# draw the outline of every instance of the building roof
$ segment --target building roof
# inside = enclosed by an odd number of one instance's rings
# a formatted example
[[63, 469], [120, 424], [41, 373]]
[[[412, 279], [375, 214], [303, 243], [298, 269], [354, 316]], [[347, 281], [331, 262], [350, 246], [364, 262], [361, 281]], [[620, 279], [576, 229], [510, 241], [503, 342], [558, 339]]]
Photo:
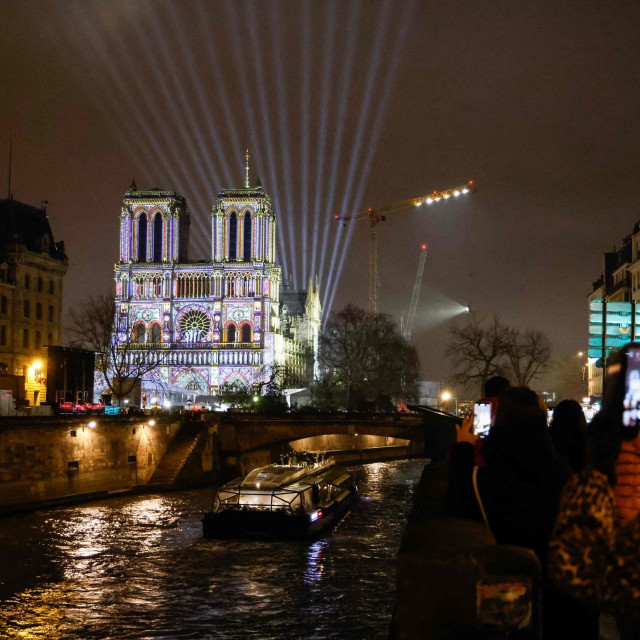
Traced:
[[9, 245], [18, 241], [24, 244], [28, 250], [37, 253], [44, 253], [55, 259], [66, 260], [63, 242], [55, 243], [45, 208], [37, 208], [10, 198], [8, 199], [0, 199], [0, 254], [4, 255]]
[[280, 293], [280, 303], [281, 307], [286, 305], [287, 311], [290, 316], [303, 316], [306, 312], [307, 290], [295, 290], [282, 287]]

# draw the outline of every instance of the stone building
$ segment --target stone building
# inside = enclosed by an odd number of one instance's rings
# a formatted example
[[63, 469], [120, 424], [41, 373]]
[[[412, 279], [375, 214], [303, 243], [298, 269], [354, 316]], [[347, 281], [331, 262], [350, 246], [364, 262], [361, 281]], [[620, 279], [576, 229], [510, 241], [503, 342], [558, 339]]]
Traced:
[[9, 198], [0, 200], [0, 373], [25, 377], [26, 400], [33, 405], [44, 403], [46, 396], [46, 345], [60, 345], [61, 329], [61, 312], [63, 293], [63, 279], [68, 267], [63, 241], [55, 243], [45, 208], [37, 208]]
[[293, 387], [305, 386], [314, 376], [321, 312], [317, 283], [302, 292], [283, 292], [281, 269], [276, 260], [276, 215], [270, 198], [260, 185], [249, 186], [248, 154], [244, 187], [221, 190], [210, 211], [210, 255], [206, 261], [190, 261], [187, 256], [190, 216], [185, 199], [176, 192], [154, 189], [141, 192], [134, 183], [124, 197], [120, 218], [120, 258], [115, 267], [117, 336], [121, 344], [127, 344], [127, 356], [132, 363], [159, 363], [143, 380], [143, 404], [150, 394], [160, 401], [183, 397], [185, 389], [203, 396], [217, 395], [224, 386], [250, 389], [266, 380], [275, 366], [286, 370], [288, 382]]

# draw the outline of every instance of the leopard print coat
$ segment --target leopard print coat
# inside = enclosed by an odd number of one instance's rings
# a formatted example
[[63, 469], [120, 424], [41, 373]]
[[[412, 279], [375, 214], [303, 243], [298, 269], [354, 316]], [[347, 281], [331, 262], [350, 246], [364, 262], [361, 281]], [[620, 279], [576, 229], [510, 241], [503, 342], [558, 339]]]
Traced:
[[620, 528], [615, 525], [615, 496], [606, 476], [598, 471], [586, 471], [572, 477], [566, 484], [561, 498], [558, 515], [549, 548], [548, 563], [549, 575], [569, 594], [606, 612], [629, 617], [640, 617], [640, 518], [636, 518], [624, 527]]

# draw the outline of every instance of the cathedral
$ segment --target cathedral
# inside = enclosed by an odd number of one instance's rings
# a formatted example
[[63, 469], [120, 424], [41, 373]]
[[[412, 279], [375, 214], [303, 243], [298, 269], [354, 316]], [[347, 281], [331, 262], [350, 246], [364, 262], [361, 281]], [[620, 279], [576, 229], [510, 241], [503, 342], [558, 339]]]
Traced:
[[276, 218], [271, 199], [259, 184], [250, 186], [247, 152], [244, 188], [221, 190], [210, 212], [210, 253], [208, 261], [190, 261], [187, 256], [190, 216], [185, 199], [176, 192], [154, 189], [141, 192], [134, 182], [124, 196], [120, 219], [120, 256], [115, 268], [117, 338], [132, 366], [141, 363], [157, 364], [144, 375], [142, 382], [142, 403], [149, 405], [188, 397], [217, 395], [224, 387], [255, 389], [276, 371], [285, 372], [286, 386], [300, 388], [308, 385], [317, 373], [317, 350], [321, 319], [321, 308], [317, 280], [309, 280], [307, 291], [295, 291], [283, 286], [282, 273], [275, 256]]

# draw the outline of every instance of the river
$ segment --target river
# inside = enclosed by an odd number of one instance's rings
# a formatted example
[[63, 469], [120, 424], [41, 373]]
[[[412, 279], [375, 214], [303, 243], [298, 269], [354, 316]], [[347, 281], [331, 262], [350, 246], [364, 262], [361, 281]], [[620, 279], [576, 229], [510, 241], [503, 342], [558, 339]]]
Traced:
[[215, 541], [202, 539], [200, 518], [211, 502], [211, 488], [155, 495], [131, 496], [38, 512], [0, 520], [0, 638], [57, 640], [65, 638], [161, 639], [201, 639], [206, 638], [278, 640], [335, 638], [342, 640], [387, 638], [394, 598], [395, 560], [415, 487], [425, 461], [407, 460], [359, 466], [360, 497], [346, 516], [328, 535], [307, 541]]

